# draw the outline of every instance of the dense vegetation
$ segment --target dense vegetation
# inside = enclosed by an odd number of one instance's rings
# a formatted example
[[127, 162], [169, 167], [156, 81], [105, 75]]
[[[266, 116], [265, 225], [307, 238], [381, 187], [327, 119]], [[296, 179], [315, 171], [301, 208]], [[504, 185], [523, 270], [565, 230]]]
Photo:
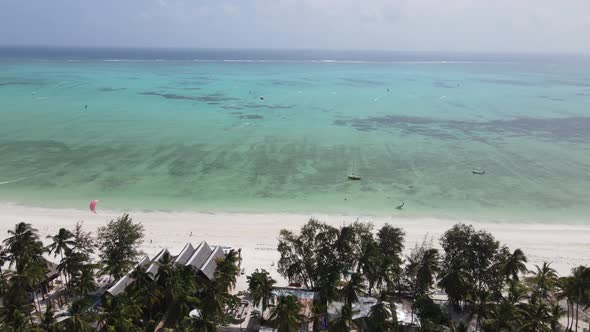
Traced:
[[[141, 254], [139, 246], [143, 237], [143, 227], [126, 214], [100, 228], [95, 238], [78, 223], [73, 231], [61, 228], [56, 235], [50, 237], [51, 243], [45, 248], [36, 230], [28, 223], [18, 223], [3, 243], [0, 268], [7, 262], [9, 269], [0, 270], [0, 331], [113, 331], [153, 331], [157, 326], [186, 331], [215, 331], [215, 327], [225, 323], [229, 320], [228, 311], [238, 300], [236, 296], [230, 294], [239, 273], [239, 254], [231, 250], [224, 258], [219, 260], [212, 283], [189, 267], [175, 265], [169, 253], [160, 258], [158, 273], [154, 277], [141, 267], [133, 269]], [[49, 268], [43, 254], [61, 258], [57, 268], [65, 285], [65, 291], [43, 301], [33, 301], [30, 295], [36, 296], [43, 285]], [[96, 276], [107, 275], [119, 278], [130, 272], [135, 281], [123, 294], [115, 296], [104, 295], [100, 300], [87, 295], [97, 291]], [[69, 303], [64, 313], [56, 314], [55, 307]], [[100, 258], [98, 263], [92, 262], [91, 258], [96, 249]], [[187, 314], [196, 308], [199, 315], [191, 320]], [[46, 309], [41, 311], [41, 302]]]
[[[519, 249], [512, 250], [498, 242], [491, 233], [458, 223], [442, 235], [436, 247], [429, 238], [417, 244], [404, 256], [405, 234], [403, 230], [387, 224], [376, 230], [372, 224], [359, 222], [337, 228], [311, 219], [298, 233], [282, 230], [279, 236], [279, 273], [291, 282], [296, 282], [320, 294], [310, 313], [303, 315], [301, 303], [292, 296], [273, 296], [273, 290], [277, 283], [266, 270], [255, 270], [247, 277], [249, 296], [261, 311], [254, 312], [263, 323], [283, 332], [298, 331], [303, 321], [309, 319], [318, 331], [331, 305], [338, 303], [337, 315], [329, 321], [329, 331], [466, 331], [469, 326], [471, 330], [486, 331], [580, 331], [582, 315], [590, 306], [590, 267], [577, 266], [569, 276], [560, 277], [548, 262], [536, 266], [529, 272], [526, 255]], [[144, 228], [126, 214], [100, 228], [95, 238], [78, 223], [73, 230], [62, 229], [48, 238], [50, 245], [44, 246], [36, 230], [28, 223], [18, 223], [2, 243], [0, 258], [0, 331], [150, 331], [162, 327], [183, 331], [212, 331], [229, 322], [231, 309], [239, 304], [239, 298], [231, 293], [239, 274], [240, 255], [233, 250], [219, 261], [212, 282], [188, 267], [174, 264], [172, 256], [166, 253], [160, 258], [158, 272], [153, 276], [143, 267], [135, 267], [141, 255], [140, 247]], [[97, 289], [97, 276], [120, 277], [130, 272], [134, 281], [123, 294], [115, 296], [105, 295], [99, 300], [91, 296]], [[58, 270], [65, 287], [62, 291], [46, 299], [39, 299], [48, 271], [47, 256], [59, 259]], [[363, 295], [374, 297], [376, 302], [365, 317], [356, 317], [355, 306]], [[411, 306], [411, 324], [398, 323], [395, 308], [401, 301]], [[432, 298], [436, 290], [443, 290], [449, 300], [443, 306]], [[56, 310], [64, 305], [68, 306], [57, 315]], [[98, 262], [91, 260], [98, 255]]]
[[[297, 234], [283, 229], [280, 234], [278, 249], [281, 255], [278, 265], [279, 272], [291, 282], [299, 282], [319, 293], [320, 300], [316, 304], [319, 317], [325, 311], [329, 302], [338, 301], [344, 303], [338, 317], [330, 323], [330, 329], [334, 331], [348, 331], [356, 327], [371, 331], [393, 331], [410, 328], [398, 325], [395, 315], [394, 303], [402, 300], [411, 303], [413, 325], [424, 331], [473, 329], [484, 331], [578, 331], [579, 313], [590, 306], [590, 268], [583, 266], [575, 267], [570, 276], [560, 278], [548, 262], [529, 271], [525, 254], [519, 249], [512, 250], [501, 244], [489, 233], [464, 224], [456, 224], [439, 239], [440, 249], [433, 247], [432, 241], [426, 240], [413, 248], [408, 256], [403, 257], [405, 231], [387, 224], [375, 232], [372, 224], [358, 222], [338, 228], [311, 219]], [[372, 308], [368, 317], [353, 319], [353, 306], [361, 295], [378, 297], [378, 304]], [[440, 306], [431, 299], [435, 289], [443, 290], [448, 297], [448, 305]], [[561, 316], [566, 316], [565, 326], [560, 325]]]

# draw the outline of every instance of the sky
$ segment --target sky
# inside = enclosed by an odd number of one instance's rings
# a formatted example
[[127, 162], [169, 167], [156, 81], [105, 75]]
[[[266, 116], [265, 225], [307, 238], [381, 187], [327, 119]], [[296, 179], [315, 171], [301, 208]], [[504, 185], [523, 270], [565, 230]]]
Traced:
[[322, 49], [420, 51], [526, 52], [537, 53], [590, 53], [590, 0], [0, 0], [0, 45], [97, 46], [121, 46], [144, 47]]

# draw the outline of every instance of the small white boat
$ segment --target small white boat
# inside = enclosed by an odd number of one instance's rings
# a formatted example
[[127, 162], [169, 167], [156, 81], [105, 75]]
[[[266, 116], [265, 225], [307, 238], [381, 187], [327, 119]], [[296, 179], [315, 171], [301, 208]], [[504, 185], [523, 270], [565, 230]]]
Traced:
[[352, 173], [347, 176], [349, 180], [361, 180], [361, 176], [357, 174]]

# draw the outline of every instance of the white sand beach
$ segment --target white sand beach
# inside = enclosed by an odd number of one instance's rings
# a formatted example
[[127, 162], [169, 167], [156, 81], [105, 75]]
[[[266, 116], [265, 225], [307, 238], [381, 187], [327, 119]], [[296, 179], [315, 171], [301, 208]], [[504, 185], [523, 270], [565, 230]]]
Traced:
[[[552, 266], [562, 275], [569, 273], [571, 268], [578, 265], [590, 265], [590, 225], [482, 223], [466, 220], [416, 219], [331, 215], [265, 214], [238, 214], [178, 212], [155, 212], [127, 211], [135, 221], [141, 221], [145, 228], [145, 240], [142, 246], [145, 253], [152, 257], [162, 248], [167, 247], [176, 255], [187, 242], [196, 244], [204, 240], [213, 245], [225, 245], [242, 249], [243, 260], [242, 265], [249, 275], [255, 268], [263, 268], [271, 272], [281, 286], [286, 283], [277, 273], [276, 266], [279, 256], [276, 248], [279, 231], [284, 228], [296, 231], [311, 217], [336, 226], [356, 221], [372, 221], [377, 228], [386, 222], [406, 230], [406, 252], [410, 250], [416, 242], [422, 241], [426, 237], [434, 239], [434, 245], [438, 247], [438, 240], [441, 234], [457, 222], [473, 224], [476, 228], [488, 230], [500, 241], [507, 244], [511, 249], [522, 248], [529, 259], [529, 269], [545, 261], [552, 262]], [[83, 221], [86, 230], [95, 232], [96, 228], [121, 215], [123, 211], [100, 211], [95, 215], [86, 210], [37, 208], [3, 203], [0, 207], [0, 239], [7, 238], [7, 229], [12, 229], [17, 222], [28, 222], [38, 229], [41, 237], [46, 241], [45, 237], [56, 233], [61, 226], [72, 229], [77, 221]], [[246, 289], [245, 276], [238, 281], [237, 289]]]

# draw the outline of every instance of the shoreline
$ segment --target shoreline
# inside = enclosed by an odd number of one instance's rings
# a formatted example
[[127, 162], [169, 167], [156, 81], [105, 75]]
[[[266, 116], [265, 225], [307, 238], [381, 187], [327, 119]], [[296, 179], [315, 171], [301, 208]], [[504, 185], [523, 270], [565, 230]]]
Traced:
[[[436, 220], [448, 222], [465, 223], [545, 225], [590, 226], [590, 219], [582, 211], [574, 217], [564, 214], [562, 210], [550, 213], [542, 211], [528, 212], [524, 215], [518, 215], [508, 212], [504, 214], [486, 213], [487, 211], [474, 211], [467, 213], [459, 213], [451, 208], [447, 214], [436, 210], [412, 210], [412, 208], [398, 210], [391, 208], [387, 210], [371, 209], [366, 210], [347, 207], [338, 208], [334, 207], [320, 209], [296, 207], [278, 209], [260, 206], [248, 207], [237, 204], [230, 204], [226, 206], [193, 206], [189, 207], [182, 205], [165, 208], [146, 208], [139, 206], [120, 204], [112, 205], [113, 202], [105, 208], [101, 198], [101, 202], [97, 207], [97, 211], [111, 214], [116, 213], [122, 214], [127, 211], [133, 211], [137, 213], [187, 214], [200, 215], [292, 215], [313, 216], [317, 215], [347, 218], [379, 219], [412, 220]], [[56, 204], [39, 204], [35, 202], [17, 201], [6, 200], [0, 197], [0, 208], [5, 206], [26, 208], [85, 212], [87, 204], [92, 200], [90, 198], [72, 203], [61, 202]]]
[[95, 233], [96, 228], [126, 212], [130, 214], [134, 221], [143, 223], [145, 234], [142, 250], [152, 258], [161, 249], [166, 247], [174, 254], [178, 253], [187, 242], [198, 244], [201, 240], [213, 245], [226, 245], [235, 248], [242, 248], [244, 275], [238, 279], [237, 290], [246, 289], [246, 276], [256, 269], [267, 269], [280, 285], [286, 284], [276, 270], [276, 263], [280, 257], [276, 249], [279, 231], [284, 228], [297, 232], [311, 217], [335, 226], [356, 221], [372, 222], [376, 229], [387, 223], [404, 229], [406, 233], [404, 254], [408, 254], [415, 244], [425, 239], [432, 239], [434, 247], [439, 248], [438, 240], [442, 234], [453, 225], [460, 222], [473, 225], [476, 229], [484, 229], [492, 233], [498, 241], [509, 246], [511, 250], [521, 248], [527, 256], [529, 269], [533, 269], [535, 264], [540, 264], [544, 261], [552, 262], [552, 266], [561, 275], [569, 274], [571, 268], [580, 265], [590, 265], [590, 240], [590, 225], [575, 224], [505, 223], [478, 222], [474, 220], [373, 216], [359, 216], [324, 214], [258, 213], [209, 213], [185, 211], [177, 211], [173, 212], [132, 210], [128, 211], [110, 210], [99, 210], [96, 216], [87, 210], [42, 208], [4, 203], [0, 203], [0, 241], [7, 237], [7, 230], [13, 228], [15, 224], [22, 221], [30, 223], [37, 229], [42, 240], [47, 244], [46, 236], [55, 234], [61, 226], [70, 229], [79, 221], [83, 221], [85, 230]]

